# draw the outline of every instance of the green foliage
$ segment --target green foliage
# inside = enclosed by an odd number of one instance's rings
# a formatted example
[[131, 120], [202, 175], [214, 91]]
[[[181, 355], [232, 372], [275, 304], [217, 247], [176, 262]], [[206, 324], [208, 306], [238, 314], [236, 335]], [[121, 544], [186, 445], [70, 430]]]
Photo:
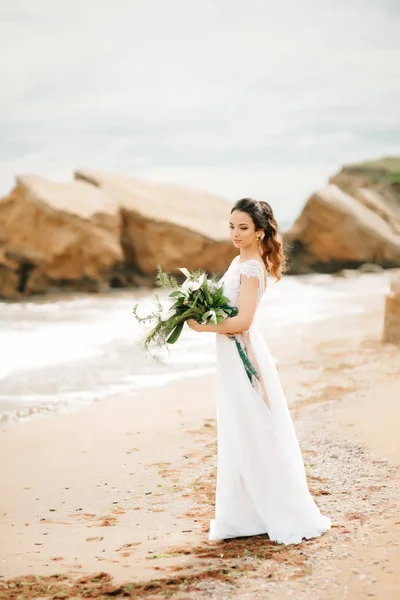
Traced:
[[353, 165], [354, 169], [358, 167], [362, 169], [376, 169], [383, 170], [387, 172], [400, 172], [400, 157], [385, 157], [383, 158], [371, 161], [367, 161], [357, 164]]
[[142, 317], [138, 313], [138, 305], [133, 306], [133, 313], [138, 322], [142, 324], [154, 324], [153, 328], [147, 334], [143, 340], [146, 350], [157, 359], [157, 355], [153, 351], [164, 347], [168, 344], [174, 344], [179, 338], [186, 320], [194, 319], [201, 323], [211, 322], [217, 324], [233, 314], [236, 309], [229, 305], [229, 300], [223, 294], [223, 287], [218, 283], [216, 274], [208, 278], [204, 270], [197, 270], [190, 273], [185, 282], [180, 287], [175, 278], [163, 272], [162, 268], [158, 265], [157, 269], [156, 284], [161, 288], [171, 290], [169, 297], [173, 302], [166, 312], [157, 294], [155, 293], [156, 307], [151, 313]]
[[387, 183], [391, 184], [400, 183], [400, 170], [396, 172], [395, 171], [387, 174], [386, 177], [386, 179]]
[[[181, 335], [186, 320], [193, 319], [203, 324], [209, 322], [217, 324], [229, 317], [235, 316], [238, 312], [237, 308], [229, 304], [229, 299], [223, 294], [223, 285], [219, 284], [216, 274], [208, 278], [204, 270], [196, 270], [191, 273], [183, 269], [187, 279], [180, 287], [175, 279], [164, 272], [158, 265], [156, 281], [157, 285], [166, 290], [172, 289], [168, 296], [172, 303], [166, 313], [157, 293], [155, 296], [156, 306], [154, 311], [142, 318], [138, 313], [138, 305], [133, 306], [133, 314], [140, 324], [154, 323], [153, 328], [148, 332], [143, 341], [146, 349], [154, 358], [158, 359], [157, 355], [154, 350], [165, 348], [167, 344], [175, 344]], [[230, 337], [235, 343], [249, 381], [257, 389], [259, 375], [250, 360], [245, 346], [239, 333]]]
[[157, 265], [157, 272], [155, 282], [157, 286], [162, 288], [169, 289], [167, 288], [179, 289], [179, 285], [177, 281], [173, 276], [169, 275], [163, 271], [160, 265]]
[[343, 170], [351, 173], [363, 175], [368, 177], [372, 183], [377, 184], [382, 183], [391, 184], [400, 183], [400, 157], [386, 157], [372, 161], [367, 161], [357, 164], [346, 165]]

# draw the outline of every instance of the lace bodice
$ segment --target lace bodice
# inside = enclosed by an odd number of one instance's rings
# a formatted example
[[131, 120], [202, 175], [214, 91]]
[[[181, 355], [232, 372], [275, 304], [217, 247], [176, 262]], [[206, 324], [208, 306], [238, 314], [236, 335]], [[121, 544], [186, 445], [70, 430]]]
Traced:
[[224, 295], [229, 299], [231, 304], [238, 307], [240, 291], [240, 282], [241, 274], [250, 277], [257, 277], [259, 281], [258, 290], [258, 299], [257, 304], [259, 304], [265, 290], [265, 269], [260, 261], [256, 259], [251, 259], [241, 263], [239, 262], [240, 255], [234, 258], [229, 267], [220, 280], [220, 282], [224, 284]]

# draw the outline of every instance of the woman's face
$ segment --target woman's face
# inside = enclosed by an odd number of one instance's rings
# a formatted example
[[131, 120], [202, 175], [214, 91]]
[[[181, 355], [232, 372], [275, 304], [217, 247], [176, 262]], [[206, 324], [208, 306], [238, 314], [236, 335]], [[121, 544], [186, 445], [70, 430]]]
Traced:
[[246, 248], [257, 243], [255, 227], [254, 223], [251, 217], [248, 213], [236, 210], [230, 215], [229, 229], [230, 227], [230, 237], [235, 247], [240, 248]]

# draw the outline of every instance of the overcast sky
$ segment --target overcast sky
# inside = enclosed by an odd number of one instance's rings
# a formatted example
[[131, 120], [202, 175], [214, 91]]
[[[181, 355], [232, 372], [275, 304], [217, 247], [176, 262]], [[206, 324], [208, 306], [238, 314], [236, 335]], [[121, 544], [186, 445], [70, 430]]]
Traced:
[[310, 192], [323, 183], [342, 163], [400, 152], [400, 18], [400, 3], [396, 0], [327, 0], [323, 1], [189, 0], [67, 0], [0, 0], [0, 194], [9, 191], [16, 173], [39, 173], [52, 178], [69, 179], [74, 168], [87, 167], [119, 172], [154, 180], [167, 180], [219, 193], [233, 201], [243, 195], [253, 195], [271, 202], [280, 218], [292, 218]]

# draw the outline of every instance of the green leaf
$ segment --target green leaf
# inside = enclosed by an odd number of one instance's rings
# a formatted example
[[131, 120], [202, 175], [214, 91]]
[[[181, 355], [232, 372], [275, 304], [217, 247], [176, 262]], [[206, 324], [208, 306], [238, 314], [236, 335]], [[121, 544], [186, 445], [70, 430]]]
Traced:
[[170, 309], [174, 310], [182, 307], [183, 306], [184, 306], [182, 302], [178, 300], [178, 301], [175, 302], [170, 308]]
[[212, 303], [212, 299], [209, 292], [207, 283], [205, 283], [203, 288], [205, 297], [207, 303], [211, 305]]
[[219, 303], [221, 300], [223, 296], [222, 289], [222, 287], [215, 293], [214, 298], [214, 302]]
[[168, 297], [176, 297], [181, 296], [183, 297], [184, 295], [180, 290], [176, 290], [168, 295], [170, 296]]
[[170, 344], [173, 344], [178, 340], [181, 333], [183, 329], [184, 323], [184, 321], [183, 321], [177, 325], [170, 335], [166, 341]]
[[189, 302], [189, 305], [193, 308], [195, 308], [200, 298], [201, 294], [200, 295], [200, 290], [198, 290], [194, 293], [194, 297], [192, 302]]

